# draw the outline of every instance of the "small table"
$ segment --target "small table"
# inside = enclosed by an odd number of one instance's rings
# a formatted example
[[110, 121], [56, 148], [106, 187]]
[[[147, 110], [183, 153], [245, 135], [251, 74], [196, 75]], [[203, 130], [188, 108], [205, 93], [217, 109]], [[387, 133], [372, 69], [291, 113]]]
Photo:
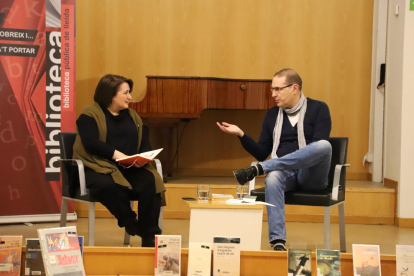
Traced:
[[189, 242], [208, 242], [213, 243], [213, 238], [217, 236], [228, 237], [240, 237], [241, 241], [240, 250], [260, 250], [261, 244], [263, 209], [263, 205], [230, 205], [223, 202], [209, 201], [208, 202], [186, 201], [191, 210], [190, 217], [190, 227]]

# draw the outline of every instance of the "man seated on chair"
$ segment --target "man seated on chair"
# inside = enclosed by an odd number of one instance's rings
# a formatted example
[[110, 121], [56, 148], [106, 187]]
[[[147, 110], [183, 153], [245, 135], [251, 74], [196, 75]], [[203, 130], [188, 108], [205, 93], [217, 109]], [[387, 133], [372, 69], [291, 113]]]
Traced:
[[[268, 110], [263, 121], [262, 128], [258, 142], [254, 141], [250, 136], [242, 131], [238, 126], [224, 122], [217, 124], [222, 131], [238, 136], [243, 147], [247, 151], [260, 162], [257, 165], [233, 171], [237, 181], [242, 185], [259, 175], [266, 175], [265, 182], [265, 197], [267, 202], [277, 207], [267, 206], [267, 210], [269, 230], [269, 240], [274, 249], [278, 251], [286, 251], [286, 236], [284, 198], [284, 192], [300, 189], [305, 190], [321, 190], [327, 188], [332, 148], [328, 140], [331, 129], [331, 119], [329, 109], [326, 103], [305, 97], [302, 91], [302, 80], [298, 73], [291, 69], [282, 69], [273, 76], [271, 90], [276, 106]], [[272, 159], [264, 161], [270, 154]]]

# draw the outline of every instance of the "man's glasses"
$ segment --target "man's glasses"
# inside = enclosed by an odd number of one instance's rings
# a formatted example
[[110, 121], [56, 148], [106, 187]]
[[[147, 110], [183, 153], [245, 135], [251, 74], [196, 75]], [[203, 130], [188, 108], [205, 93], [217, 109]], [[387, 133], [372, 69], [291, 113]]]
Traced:
[[288, 85], [287, 85], [283, 87], [271, 87], [270, 89], [273, 94], [273, 92], [280, 93], [281, 89], [282, 91], [283, 89], [291, 86], [295, 84], [290, 84]]

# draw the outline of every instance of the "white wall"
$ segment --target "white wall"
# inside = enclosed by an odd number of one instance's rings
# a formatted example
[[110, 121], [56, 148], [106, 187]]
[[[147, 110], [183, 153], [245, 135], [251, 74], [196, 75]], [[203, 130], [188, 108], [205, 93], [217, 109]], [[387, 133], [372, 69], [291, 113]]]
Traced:
[[[385, 113], [384, 144], [384, 177], [397, 181], [401, 180], [400, 179], [399, 171], [400, 167], [401, 139], [401, 117], [402, 95], [403, 55], [404, 27], [404, 13], [402, 12], [404, 4], [407, 0], [389, 0], [388, 30], [387, 39], [386, 79], [385, 98]], [[395, 6], [400, 5], [400, 13], [397, 17], [394, 13]]]
[[[390, 0], [389, 4], [387, 50], [387, 62], [385, 109], [385, 136], [384, 173], [384, 177], [394, 180], [399, 181], [398, 210], [398, 216], [401, 218], [414, 218], [414, 202], [413, 198], [414, 194], [413, 176], [414, 168], [414, 124], [413, 120], [414, 116], [414, 40], [414, 11], [409, 11], [409, 0]], [[395, 15], [396, 6], [399, 6], [399, 16]]]
[[406, 1], [404, 32], [404, 50], [403, 68], [402, 85], [402, 99], [401, 142], [401, 166], [400, 170], [399, 207], [398, 215], [402, 218], [414, 218], [414, 202], [413, 198], [414, 194], [414, 105], [414, 23], [414, 11], [409, 11], [409, 0]]

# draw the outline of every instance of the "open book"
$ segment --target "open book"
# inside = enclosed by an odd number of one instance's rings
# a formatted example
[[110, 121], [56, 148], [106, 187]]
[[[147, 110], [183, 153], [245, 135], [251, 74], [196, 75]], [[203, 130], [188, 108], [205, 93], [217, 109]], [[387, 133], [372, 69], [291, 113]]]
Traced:
[[138, 154], [123, 158], [116, 159], [116, 162], [123, 164], [131, 164], [135, 162], [144, 162], [153, 161], [153, 159], [164, 149], [162, 148], [159, 149], [142, 153]]

